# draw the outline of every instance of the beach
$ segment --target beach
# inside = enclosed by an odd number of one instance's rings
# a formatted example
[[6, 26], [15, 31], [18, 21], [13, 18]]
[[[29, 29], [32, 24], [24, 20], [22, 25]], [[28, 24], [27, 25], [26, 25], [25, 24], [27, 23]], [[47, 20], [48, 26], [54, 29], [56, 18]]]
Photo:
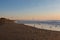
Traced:
[[0, 25], [0, 40], [60, 40], [60, 32], [56, 31], [47, 30], [43, 29], [39, 29], [31, 26], [29, 26], [22, 24], [11, 23], [7, 23], [7, 24]]

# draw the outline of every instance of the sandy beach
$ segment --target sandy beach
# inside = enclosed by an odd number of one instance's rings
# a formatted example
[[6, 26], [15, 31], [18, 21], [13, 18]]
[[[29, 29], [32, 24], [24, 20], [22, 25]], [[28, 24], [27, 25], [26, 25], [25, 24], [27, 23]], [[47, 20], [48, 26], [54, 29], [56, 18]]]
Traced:
[[55, 31], [51, 31], [42, 29], [38, 29], [30, 26], [27, 26], [23, 24], [10, 23], [8, 23], [6, 24], [0, 25], [0, 40], [60, 40], [60, 32]]

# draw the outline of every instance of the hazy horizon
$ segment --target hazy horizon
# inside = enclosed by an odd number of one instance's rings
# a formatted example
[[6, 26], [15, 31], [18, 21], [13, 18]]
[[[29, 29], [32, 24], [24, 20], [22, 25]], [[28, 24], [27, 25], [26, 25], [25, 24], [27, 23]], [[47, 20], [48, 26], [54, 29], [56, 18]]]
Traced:
[[60, 0], [0, 0], [0, 17], [11, 18], [9, 19], [20, 20], [60, 20]]

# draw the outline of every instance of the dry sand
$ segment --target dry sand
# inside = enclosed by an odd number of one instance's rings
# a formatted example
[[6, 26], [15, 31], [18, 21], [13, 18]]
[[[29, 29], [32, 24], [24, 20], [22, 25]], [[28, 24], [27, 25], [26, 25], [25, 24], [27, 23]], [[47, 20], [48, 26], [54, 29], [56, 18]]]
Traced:
[[7, 24], [0, 25], [0, 40], [60, 40], [60, 32], [55, 31], [51, 31], [42, 29], [38, 29], [33, 27], [24, 25], [22, 24], [10, 23], [5, 23]]

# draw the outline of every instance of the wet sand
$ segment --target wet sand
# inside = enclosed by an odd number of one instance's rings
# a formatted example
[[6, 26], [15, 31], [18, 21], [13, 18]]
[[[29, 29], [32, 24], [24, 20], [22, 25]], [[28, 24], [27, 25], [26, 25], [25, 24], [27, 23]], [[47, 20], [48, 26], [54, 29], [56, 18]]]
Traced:
[[10, 23], [5, 23], [7, 24], [0, 25], [0, 40], [60, 40], [60, 32], [56, 31], [46, 30], [42, 29], [38, 29], [34, 27], [29, 26], [22, 24]]

